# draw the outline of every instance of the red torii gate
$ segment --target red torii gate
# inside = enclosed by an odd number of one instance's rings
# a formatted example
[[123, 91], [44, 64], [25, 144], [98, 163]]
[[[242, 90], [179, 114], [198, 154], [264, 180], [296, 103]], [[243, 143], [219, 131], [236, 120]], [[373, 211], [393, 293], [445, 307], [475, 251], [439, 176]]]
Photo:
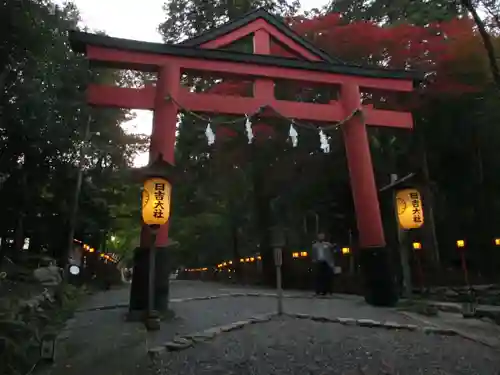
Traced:
[[[154, 114], [150, 150], [150, 160], [162, 154], [167, 162], [174, 164], [174, 148], [178, 106], [193, 111], [239, 115], [255, 113], [260, 108], [267, 106], [289, 118], [329, 123], [341, 121], [357, 109], [361, 109], [364, 116], [354, 116], [342, 126], [359, 235], [359, 246], [372, 255], [366, 275], [373, 285], [378, 283], [382, 288], [388, 287], [380, 278], [391, 276], [378, 275], [378, 279], [374, 275], [384, 273], [386, 252], [380, 250], [386, 246], [368, 139], [365, 125], [412, 129], [412, 113], [377, 109], [370, 106], [362, 106], [360, 88], [377, 89], [402, 92], [412, 92], [415, 80], [421, 80], [421, 75], [414, 72], [388, 70], [347, 65], [339, 62], [297, 35], [285, 25], [264, 10], [259, 9], [237, 20], [205, 34], [175, 45], [142, 42], [80, 32], [72, 32], [70, 38], [73, 50], [85, 54], [94, 65], [159, 73], [156, 85], [139, 89], [116, 87], [92, 84], [88, 88], [88, 102], [92, 105], [110, 107], [153, 110]], [[206, 93], [195, 93], [183, 88], [180, 83], [181, 73], [185, 71], [214, 72], [217, 76], [238, 75], [254, 80], [253, 97], [237, 97]], [[341, 89], [339, 100], [323, 104], [286, 101], [275, 99], [274, 84], [275, 79], [295, 80], [309, 83], [339, 85]], [[253, 54], [230, 51], [222, 48], [247, 36], [253, 37]], [[157, 236], [157, 247], [166, 246], [168, 238], [168, 226], [164, 226]], [[146, 247], [147, 236], [141, 236], [141, 247]], [[284, 57], [271, 56], [277, 48]]]

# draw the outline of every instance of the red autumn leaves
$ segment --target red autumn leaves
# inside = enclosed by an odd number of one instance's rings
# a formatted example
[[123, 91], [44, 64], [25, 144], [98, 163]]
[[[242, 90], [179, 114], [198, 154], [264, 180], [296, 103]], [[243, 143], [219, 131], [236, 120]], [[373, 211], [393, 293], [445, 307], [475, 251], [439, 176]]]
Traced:
[[[294, 31], [314, 42], [316, 46], [350, 64], [375, 65], [395, 69], [416, 69], [432, 73], [432, 80], [426, 85], [425, 96], [460, 95], [468, 92], [479, 91], [489, 83], [490, 79], [482, 45], [475, 31], [473, 22], [469, 18], [454, 19], [449, 21], [421, 26], [402, 24], [391, 26], [385, 26], [363, 21], [347, 23], [339, 14], [329, 14], [324, 16], [314, 18], [296, 17], [286, 21]], [[233, 80], [221, 83], [211, 89], [210, 93], [226, 95], [247, 96], [251, 90], [252, 82]], [[293, 58], [289, 51], [274, 42], [271, 47], [271, 54]], [[254, 130], [266, 138], [270, 136], [268, 129], [258, 128]]]

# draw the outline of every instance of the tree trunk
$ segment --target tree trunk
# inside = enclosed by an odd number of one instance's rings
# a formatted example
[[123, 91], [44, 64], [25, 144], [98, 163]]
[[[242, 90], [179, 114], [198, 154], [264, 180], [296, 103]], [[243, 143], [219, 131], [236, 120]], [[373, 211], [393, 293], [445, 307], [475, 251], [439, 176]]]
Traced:
[[461, 3], [467, 10], [472, 16], [475, 23], [481, 36], [487, 55], [490, 67], [490, 70], [496, 87], [500, 90], [500, 70], [496, 60], [495, 52], [491, 38], [487, 31], [484, 23], [478, 14], [471, 0], [461, 0]]
[[233, 249], [232, 250], [234, 262], [233, 267], [235, 270], [236, 278], [239, 282], [243, 279], [242, 270], [239, 260], [241, 256], [239, 249], [239, 239], [238, 237], [239, 233], [239, 229], [235, 219], [234, 220], [234, 216], [231, 220], [231, 229], [232, 245]]
[[[270, 207], [270, 200], [269, 196], [265, 190], [264, 178], [266, 174], [266, 168], [264, 164], [260, 162], [262, 157], [266, 156], [261, 154], [263, 150], [259, 150], [261, 153], [252, 152], [253, 166], [252, 176], [254, 189], [254, 198], [257, 221], [257, 225], [259, 236], [260, 251], [262, 258], [262, 262], [264, 282], [267, 285], [273, 285], [275, 277], [275, 271], [273, 253], [270, 243], [270, 235], [269, 231], [270, 227], [271, 212]], [[252, 150], [255, 151], [254, 146], [252, 146]]]
[[16, 221], [16, 225], [14, 231], [14, 238], [13, 249], [14, 251], [13, 256], [17, 258], [23, 248], [24, 244], [24, 221], [27, 197], [26, 196], [26, 178], [27, 178], [25, 170], [21, 170], [21, 177], [20, 200], [21, 204], [20, 204], [18, 209]]

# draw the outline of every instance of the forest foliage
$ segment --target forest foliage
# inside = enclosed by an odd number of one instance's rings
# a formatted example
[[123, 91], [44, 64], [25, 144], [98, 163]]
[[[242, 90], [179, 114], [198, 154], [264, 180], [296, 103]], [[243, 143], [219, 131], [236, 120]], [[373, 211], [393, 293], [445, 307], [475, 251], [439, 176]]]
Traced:
[[[298, 2], [279, 0], [241, 0], [237, 1], [167, 0], [164, 5], [165, 21], [157, 27], [166, 42], [175, 43], [216, 27], [259, 7], [265, 7], [318, 47], [347, 63], [427, 71], [426, 81], [407, 99], [368, 91], [363, 97], [377, 105], [390, 104], [413, 110], [416, 130], [412, 133], [370, 127], [369, 132], [377, 184], [383, 187], [394, 173], [402, 175], [427, 170], [427, 185], [434, 213], [439, 249], [443, 263], [452, 264], [458, 258], [453, 244], [457, 238], [468, 238], [472, 251], [472, 266], [489, 265], [482, 260], [497, 256], [491, 245], [493, 237], [500, 235], [496, 218], [500, 211], [500, 199], [496, 193], [500, 186], [499, 167], [498, 92], [482, 36], [463, 2], [437, 1], [337, 0], [303, 13]], [[139, 240], [139, 186], [128, 179], [126, 170], [133, 166], [134, 155], [148, 146], [146, 136], [126, 134], [120, 124], [133, 115], [126, 110], [89, 108], [83, 92], [90, 81], [130, 85], [135, 76], [103, 70], [90, 71], [84, 58], [71, 52], [68, 42], [68, 30], [80, 27], [78, 11], [75, 5], [57, 6], [48, 0], [1, 1], [0, 23], [5, 36], [0, 42], [0, 235], [3, 252], [18, 251], [29, 236], [31, 251], [63, 256], [66, 246], [75, 183], [82, 151], [86, 154], [75, 236], [96, 247], [129, 254]], [[258, 137], [251, 147], [244, 135], [244, 119], [231, 126], [216, 125], [229, 119], [214, 115], [210, 120], [216, 132], [216, 144], [209, 146], [204, 133], [208, 122], [186, 112], [181, 118], [176, 150], [176, 165], [183, 171], [182, 182], [174, 187], [171, 234], [180, 244], [180, 262], [189, 267], [209, 265], [226, 258], [268, 251], [270, 226], [279, 223], [288, 228], [290, 249], [308, 246], [315, 230], [313, 216], [318, 215], [321, 228], [342, 244], [357, 236], [344, 149], [340, 132], [329, 131], [330, 153], [321, 151], [318, 132], [300, 128], [298, 148], [278, 135], [287, 135], [290, 123], [282, 120], [260, 120], [253, 124]], [[470, 4], [481, 11], [482, 19], [495, 50], [499, 43], [498, 1], [474, 1]], [[237, 95], [245, 83], [215, 86], [211, 90]], [[431, 254], [435, 245], [427, 228], [418, 234]], [[199, 90], [208, 89], [207, 81], [189, 82]], [[90, 118], [90, 142], [85, 142], [85, 129]], [[389, 239], [392, 218], [386, 219]]]

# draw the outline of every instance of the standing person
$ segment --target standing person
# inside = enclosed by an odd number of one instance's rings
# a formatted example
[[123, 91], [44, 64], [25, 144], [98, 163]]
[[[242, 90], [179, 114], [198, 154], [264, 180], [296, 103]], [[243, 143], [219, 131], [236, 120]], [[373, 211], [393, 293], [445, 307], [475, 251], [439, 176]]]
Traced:
[[334, 272], [334, 268], [333, 245], [329, 242], [325, 241], [325, 237], [324, 233], [319, 233], [317, 238], [312, 247], [312, 260], [315, 265], [315, 291], [317, 295], [324, 295], [332, 293], [332, 281]]

